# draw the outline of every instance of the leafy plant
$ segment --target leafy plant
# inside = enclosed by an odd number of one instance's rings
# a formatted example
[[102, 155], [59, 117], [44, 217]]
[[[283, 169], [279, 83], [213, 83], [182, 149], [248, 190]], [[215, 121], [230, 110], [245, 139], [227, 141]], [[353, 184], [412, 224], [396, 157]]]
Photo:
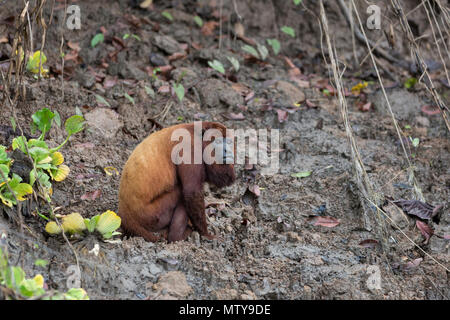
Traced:
[[302, 172], [292, 173], [291, 176], [293, 177], [300, 178], [304, 178], [309, 176], [313, 173], [310, 171], [304, 171]]
[[104, 42], [104, 37], [103, 33], [99, 33], [97, 34], [92, 38], [91, 42], [91, 46], [92, 48], [99, 44], [100, 43]]
[[[141, 38], [138, 36], [134, 34], [131, 34], [131, 37], [139, 41], [141, 41]], [[125, 35], [124, 33], [123, 39], [125, 40], [129, 38], [130, 36], [130, 34], [126, 33]]]
[[195, 16], [194, 19], [195, 23], [201, 28], [203, 25], [203, 21], [199, 16]]
[[237, 59], [233, 57], [228, 57], [227, 55], [227, 59], [229, 60], [233, 67], [236, 72], [238, 72], [240, 68], [240, 64], [238, 60]]
[[260, 57], [258, 53], [255, 48], [249, 45], [244, 45], [242, 48], [242, 50], [254, 56], [255, 58], [260, 59]]
[[299, 5], [302, 1], [303, 0], [293, 0], [293, 1], [295, 5]]
[[55, 292], [47, 292], [44, 285], [44, 278], [41, 274], [37, 274], [34, 278], [26, 278], [26, 275], [22, 268], [15, 266], [10, 266], [7, 255], [0, 246], [0, 286], [8, 288], [9, 290], [4, 290], [7, 298], [28, 299], [58, 300], [89, 300], [89, 297], [84, 289], [80, 288], [72, 288], [65, 293]]
[[266, 39], [267, 43], [271, 46], [273, 51], [275, 55], [278, 55], [281, 49], [281, 45], [279, 41], [276, 39]]
[[413, 78], [415, 77], [411, 78], [410, 78], [405, 81], [404, 86], [407, 89], [411, 89], [416, 85], [418, 81], [417, 78]]
[[132, 98], [129, 94], [125, 92], [124, 95], [126, 99], [127, 97], [127, 101], [128, 100], [134, 105], [135, 105], [135, 101], [134, 98]]
[[[39, 70], [41, 74], [45, 75], [47, 74], [49, 70], [43, 68], [44, 63], [48, 60], [44, 53], [39, 50], [38, 50], [31, 56], [30, 56], [26, 67], [27, 71], [29, 71], [35, 74], [39, 74]], [[41, 65], [41, 69], [39, 69], [40, 64]]]
[[225, 70], [222, 63], [221, 62], [217, 60], [213, 60], [212, 62], [210, 61], [208, 61], [208, 65], [212, 68], [220, 73], [225, 74]]
[[[31, 158], [33, 166], [29, 174], [29, 184], [21, 183], [22, 178], [14, 173], [8, 183], [9, 186], [15, 193], [17, 200], [22, 201], [24, 195], [32, 193], [32, 187], [36, 181], [40, 181], [41, 193], [49, 202], [52, 191], [52, 184], [50, 180], [58, 181], [62, 181], [66, 178], [70, 171], [69, 167], [63, 163], [65, 158], [58, 150], [67, 143], [71, 136], [83, 130], [84, 126], [84, 118], [79, 115], [75, 115], [67, 119], [65, 123], [66, 139], [58, 146], [50, 149], [44, 140], [46, 133], [50, 131], [53, 122], [61, 121], [58, 116], [47, 108], [43, 108], [32, 115], [33, 122], [31, 126], [32, 132], [40, 131], [41, 133], [38, 139], [32, 138], [28, 140], [23, 136], [19, 136], [13, 139], [12, 144], [12, 150], [18, 149]], [[9, 168], [11, 164], [8, 160], [6, 155], [0, 151], [0, 158], [5, 162], [1, 168], [5, 175], [9, 174]], [[0, 193], [10, 201], [3, 201], [6, 205], [11, 206], [16, 203], [10, 198], [14, 195], [10, 195], [3, 185], [0, 189]], [[4, 147], [0, 149], [5, 151]]]
[[268, 52], [267, 48], [263, 45], [257, 44], [257, 48], [260, 55], [261, 59], [262, 60], [264, 61], [267, 57], [268, 56]]
[[175, 93], [180, 102], [183, 100], [185, 94], [185, 90], [184, 86], [180, 83], [175, 83], [173, 86]]
[[48, 222], [45, 228], [47, 233], [54, 235], [59, 234], [63, 231], [71, 235], [78, 234], [82, 234], [86, 231], [92, 233], [96, 231], [100, 233], [105, 240], [121, 233], [116, 231], [120, 227], [121, 219], [115, 212], [108, 210], [100, 215], [96, 215], [90, 219], [84, 218], [78, 213], [72, 213], [62, 217], [62, 222], [60, 227], [55, 221]]
[[281, 29], [281, 31], [290, 36], [294, 38], [295, 38], [295, 30], [292, 28], [287, 26], [283, 26]]
[[161, 13], [163, 17], [164, 17], [170, 21], [172, 22], [174, 19], [172, 15], [168, 11], [164, 11]]

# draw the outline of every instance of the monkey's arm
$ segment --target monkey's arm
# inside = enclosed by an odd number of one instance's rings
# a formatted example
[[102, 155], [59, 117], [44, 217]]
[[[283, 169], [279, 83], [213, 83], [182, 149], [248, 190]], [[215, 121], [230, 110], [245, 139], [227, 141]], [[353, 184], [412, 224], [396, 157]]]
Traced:
[[192, 224], [202, 236], [211, 239], [215, 237], [208, 233], [206, 219], [203, 186], [205, 173], [203, 164], [180, 164], [177, 169], [182, 188], [182, 196], [187, 214], [190, 219]]

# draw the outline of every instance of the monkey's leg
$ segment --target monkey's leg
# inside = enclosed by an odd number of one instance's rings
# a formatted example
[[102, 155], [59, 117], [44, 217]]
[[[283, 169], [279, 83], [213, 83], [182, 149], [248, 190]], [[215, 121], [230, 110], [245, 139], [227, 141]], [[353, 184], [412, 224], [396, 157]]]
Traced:
[[181, 200], [175, 209], [169, 228], [168, 235], [168, 241], [171, 242], [177, 241], [184, 240], [188, 237], [192, 230], [188, 225], [188, 218], [186, 210]]

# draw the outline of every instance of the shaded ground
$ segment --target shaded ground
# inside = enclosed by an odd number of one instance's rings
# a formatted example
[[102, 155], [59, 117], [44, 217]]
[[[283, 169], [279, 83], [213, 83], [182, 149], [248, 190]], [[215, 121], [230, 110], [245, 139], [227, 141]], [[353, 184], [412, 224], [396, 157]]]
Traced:
[[[19, 120], [26, 127], [32, 113], [45, 106], [58, 111], [63, 120], [80, 110], [88, 121], [88, 128], [73, 138], [62, 151], [71, 170], [69, 178], [54, 186], [54, 202], [60, 213], [80, 212], [83, 216], [92, 216], [107, 210], [117, 210], [118, 176], [105, 175], [104, 167], [112, 166], [120, 170], [135, 146], [155, 128], [153, 119], [165, 126], [197, 120], [219, 121], [231, 128], [275, 128], [281, 131], [280, 171], [272, 176], [260, 176], [257, 166], [254, 171], [237, 166], [238, 180], [233, 186], [219, 191], [207, 189], [209, 229], [222, 237], [221, 241], [206, 241], [193, 234], [189, 240], [173, 244], [145, 242], [142, 238], [125, 239], [119, 244], [104, 243], [92, 237], [72, 242], [79, 255], [83, 286], [92, 298], [105, 299], [183, 298], [196, 299], [224, 298], [231, 299], [446, 299], [450, 296], [448, 273], [411, 244], [399, 231], [389, 227], [388, 252], [384, 254], [379, 245], [368, 247], [360, 245], [362, 240], [377, 239], [375, 232], [365, 230], [361, 202], [353, 176], [353, 166], [344, 127], [336, 101], [321, 90], [328, 73], [322, 59], [317, 22], [304, 11], [288, 11], [292, 21], [303, 21], [296, 28], [298, 38], [294, 40], [281, 34], [283, 53], [303, 72], [298, 82], [292, 79], [284, 58], [270, 55], [264, 64], [244, 56], [240, 48], [245, 43], [232, 37], [233, 21], [224, 21], [220, 49], [218, 26], [210, 36], [205, 36], [193, 21], [194, 7], [185, 2], [185, 8], [169, 9], [175, 20], [171, 23], [160, 15], [164, 5], [157, 2], [153, 11], [131, 9], [126, 1], [82, 3], [83, 27], [79, 32], [59, 29], [63, 11], [60, 5], [55, 11], [54, 26], [48, 30], [46, 50], [52, 74], [50, 78], [38, 81], [29, 76], [27, 80], [27, 97], [18, 107]], [[386, 208], [407, 235], [448, 268], [450, 223], [448, 204], [450, 183], [448, 134], [441, 116], [421, 113], [421, 107], [430, 103], [421, 89], [409, 91], [398, 85], [387, 91], [401, 126], [410, 125], [409, 136], [421, 138], [413, 159], [417, 178], [426, 200], [432, 204], [445, 204], [439, 224], [433, 223], [435, 232], [428, 245], [422, 245], [423, 238], [412, 220], [398, 215], [395, 210]], [[349, 115], [361, 154], [377, 193], [395, 198], [411, 199], [411, 188], [405, 168], [406, 163], [391, 119], [385, 110], [384, 99], [375, 83], [366, 90], [370, 111], [361, 112], [357, 98], [349, 97]], [[67, 268], [75, 263], [74, 257], [64, 240], [45, 236], [44, 221], [35, 216], [26, 218], [25, 242], [21, 240], [19, 230], [0, 217], [0, 229], [8, 234], [8, 244], [13, 263], [23, 259], [27, 275], [42, 272], [49, 287], [65, 291], [68, 277]], [[246, 35], [263, 43], [265, 38], [275, 36], [263, 21], [273, 21], [272, 12], [283, 12], [287, 10], [282, 5], [256, 18], [243, 1], [238, 9], [247, 24]], [[60, 81], [54, 78], [60, 68], [59, 47], [61, 32], [73, 44], [79, 43], [79, 60], [67, 62], [63, 99]], [[207, 60], [218, 59], [229, 69], [228, 55], [240, 60], [241, 70], [227, 80], [207, 67]], [[174, 69], [152, 81], [151, 74], [156, 60], [161, 58], [166, 65], [169, 55], [183, 50], [183, 43], [188, 45], [188, 57], [170, 62]], [[180, 104], [163, 91], [170, 79], [178, 79], [185, 70], [181, 83], [189, 90]], [[332, 228], [313, 226], [308, 217], [319, 214], [339, 219], [340, 224]], [[205, 20], [217, 20], [218, 8], [209, 6], [206, 0], [194, 8]], [[348, 89], [362, 81], [374, 78], [351, 71], [345, 74]], [[9, 3], [2, 7], [0, 20], [18, 13], [17, 5]], [[91, 49], [90, 41], [102, 28], [106, 29], [106, 41]], [[381, 275], [381, 287], [377, 289], [369, 285], [373, 270]], [[330, 11], [331, 21], [344, 30], [345, 22], [339, 20], [337, 11]], [[62, 131], [56, 128], [49, 133], [54, 143], [62, 141]], [[37, 257], [51, 262], [44, 270], [32, 265]], [[82, 195], [101, 190], [101, 196], [92, 200], [81, 200]], [[290, 177], [293, 172], [313, 171], [310, 177], [303, 178]], [[10, 114], [5, 112], [0, 115], [1, 125], [9, 125]], [[100, 106], [94, 94], [102, 95], [111, 106]], [[145, 86], [151, 86], [156, 93], [154, 99], [146, 93]], [[96, 243], [100, 245], [99, 256], [89, 253]], [[132, 37], [119, 41], [125, 33], [139, 35], [140, 41]], [[450, 90], [442, 85], [439, 91], [447, 98]], [[423, 257], [418, 268], [407, 264]], [[265, 9], [268, 1], [257, 1], [255, 5]], [[255, 184], [260, 190], [259, 197], [252, 194]], [[224, 15], [233, 13], [233, 8], [224, 7]], [[134, 98], [134, 105], [124, 96], [125, 92]], [[244, 119], [233, 121], [240, 112]], [[0, 31], [7, 33], [10, 29], [6, 26]], [[443, 76], [440, 68], [435, 77]], [[300, 101], [301, 107], [290, 107]]]

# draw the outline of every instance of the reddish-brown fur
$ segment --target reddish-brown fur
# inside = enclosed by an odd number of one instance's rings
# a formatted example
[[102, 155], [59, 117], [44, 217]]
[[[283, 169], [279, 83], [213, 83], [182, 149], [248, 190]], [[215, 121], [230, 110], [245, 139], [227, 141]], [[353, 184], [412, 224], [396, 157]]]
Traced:
[[[203, 183], [207, 182], [220, 187], [228, 186], [235, 181], [234, 164], [174, 164], [171, 159], [172, 148], [179, 142], [170, 140], [172, 133], [175, 129], [182, 128], [188, 129], [191, 134], [191, 144], [194, 144], [194, 123], [173, 126], [151, 134], [139, 144], [130, 156], [124, 167], [120, 183], [119, 196], [119, 215], [122, 220], [122, 226], [126, 234], [141, 236], [148, 241], [157, 241], [165, 233], [169, 242], [186, 239], [192, 230], [188, 223], [203, 236], [210, 239], [215, 238], [208, 233], [205, 212]], [[202, 122], [202, 129], [219, 129], [226, 138], [226, 128], [219, 123], [208, 122]], [[202, 151], [207, 145], [212, 142], [202, 142]]]

